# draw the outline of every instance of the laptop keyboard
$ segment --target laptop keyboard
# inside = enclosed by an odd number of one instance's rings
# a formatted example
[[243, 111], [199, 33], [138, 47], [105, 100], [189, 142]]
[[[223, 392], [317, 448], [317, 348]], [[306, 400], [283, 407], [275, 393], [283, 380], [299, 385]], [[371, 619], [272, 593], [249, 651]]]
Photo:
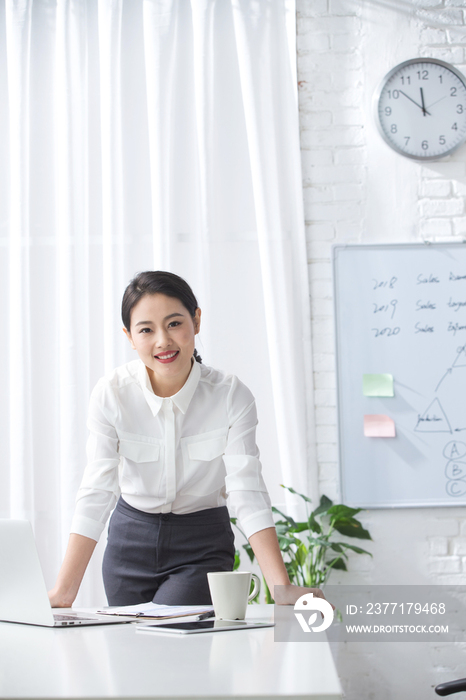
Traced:
[[84, 620], [82, 621], [91, 620], [95, 620], [95, 618], [91, 618], [83, 617], [77, 615], [55, 614], [53, 616], [55, 621], [59, 621], [80, 620]]

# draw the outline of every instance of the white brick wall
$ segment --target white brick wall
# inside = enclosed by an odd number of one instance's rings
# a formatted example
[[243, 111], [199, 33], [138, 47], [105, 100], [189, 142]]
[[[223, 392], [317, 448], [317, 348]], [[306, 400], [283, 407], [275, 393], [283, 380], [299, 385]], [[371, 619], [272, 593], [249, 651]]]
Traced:
[[[331, 498], [339, 498], [339, 472], [337, 443], [331, 272], [331, 247], [333, 243], [437, 240], [448, 237], [466, 238], [466, 146], [443, 161], [421, 165], [397, 155], [381, 139], [372, 120], [372, 95], [382, 77], [397, 64], [412, 57], [429, 56], [451, 62], [466, 74], [466, 0], [365, 0], [297, 0], [298, 72], [304, 202], [311, 297], [315, 385], [314, 398], [320, 490]], [[368, 510], [360, 516], [373, 535], [374, 542], [367, 545], [374, 557], [352, 556], [348, 573], [335, 574], [334, 582], [361, 583], [431, 584], [454, 583], [466, 585], [466, 508], [428, 509]], [[381, 645], [348, 644], [334, 650], [347, 700], [362, 700], [366, 698], [423, 700], [434, 695], [432, 686], [444, 680], [466, 675], [454, 648], [449, 655], [438, 645], [396, 645], [389, 654]], [[412, 670], [406, 662], [407, 648], [412, 656]]]

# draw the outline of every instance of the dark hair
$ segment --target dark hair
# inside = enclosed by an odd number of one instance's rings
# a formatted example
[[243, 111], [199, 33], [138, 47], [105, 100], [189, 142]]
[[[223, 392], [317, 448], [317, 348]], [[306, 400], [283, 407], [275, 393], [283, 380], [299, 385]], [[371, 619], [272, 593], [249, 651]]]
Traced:
[[[165, 271], [148, 271], [137, 274], [128, 285], [123, 295], [121, 312], [123, 324], [128, 331], [130, 331], [131, 319], [131, 314], [134, 307], [142, 297], [149, 295], [154, 295], [158, 293], [178, 299], [188, 311], [193, 319], [198, 305], [197, 300], [189, 284], [182, 278], [175, 274]], [[202, 359], [194, 348], [194, 357], [197, 362], [201, 363]]]

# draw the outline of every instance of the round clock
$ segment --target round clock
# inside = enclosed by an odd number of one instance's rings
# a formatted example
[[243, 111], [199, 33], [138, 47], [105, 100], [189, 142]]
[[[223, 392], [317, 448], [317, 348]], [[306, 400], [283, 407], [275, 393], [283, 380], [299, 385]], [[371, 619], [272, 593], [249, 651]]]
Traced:
[[422, 161], [436, 160], [452, 152], [466, 140], [466, 78], [453, 66], [440, 60], [428, 58], [417, 58], [399, 64], [384, 77], [374, 96], [374, 103], [377, 125], [382, 136], [393, 149], [406, 157]]

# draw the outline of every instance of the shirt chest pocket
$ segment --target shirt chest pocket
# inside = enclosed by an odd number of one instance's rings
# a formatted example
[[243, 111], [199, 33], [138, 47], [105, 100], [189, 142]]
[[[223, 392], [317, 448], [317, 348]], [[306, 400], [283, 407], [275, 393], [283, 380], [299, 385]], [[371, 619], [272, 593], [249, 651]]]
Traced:
[[154, 443], [148, 443], [136, 440], [121, 438], [119, 445], [119, 453], [122, 458], [121, 463], [121, 492], [136, 495], [144, 494], [151, 495], [158, 495], [162, 476], [162, 467], [160, 459], [161, 449], [160, 444]]
[[222, 458], [227, 444], [227, 433], [224, 429], [220, 431], [214, 431], [189, 438], [182, 438], [183, 466], [183, 480], [182, 491], [186, 494], [198, 496], [205, 496], [224, 487], [226, 471]]

